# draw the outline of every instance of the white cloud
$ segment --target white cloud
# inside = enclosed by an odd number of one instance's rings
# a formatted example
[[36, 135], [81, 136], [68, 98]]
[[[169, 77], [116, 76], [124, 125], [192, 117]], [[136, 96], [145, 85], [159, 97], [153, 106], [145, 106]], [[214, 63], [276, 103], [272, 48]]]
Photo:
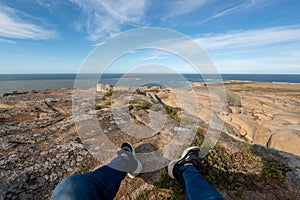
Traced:
[[77, 26], [78, 30], [85, 29], [87, 30], [89, 40], [95, 41], [105, 36], [110, 35], [119, 32], [123, 24], [136, 26], [143, 23], [144, 14], [146, 6], [146, 0], [117, 0], [113, 1], [97, 0], [68, 0], [77, 5], [82, 11], [85, 17]]
[[1, 5], [0, 6], [0, 37], [6, 38], [25, 39], [43, 40], [57, 37], [57, 36], [56, 32], [48, 30], [42, 27], [32, 23], [26, 22], [17, 15], [21, 12], [7, 6]]
[[241, 31], [235, 31], [227, 33], [221, 34], [213, 34], [195, 39], [196, 43], [197, 42], [205, 48], [209, 50], [227, 49], [248, 48], [254, 48], [272, 45], [277, 44], [294, 41], [300, 41], [300, 26], [283, 26], [281, 27], [275, 27], [262, 29]]

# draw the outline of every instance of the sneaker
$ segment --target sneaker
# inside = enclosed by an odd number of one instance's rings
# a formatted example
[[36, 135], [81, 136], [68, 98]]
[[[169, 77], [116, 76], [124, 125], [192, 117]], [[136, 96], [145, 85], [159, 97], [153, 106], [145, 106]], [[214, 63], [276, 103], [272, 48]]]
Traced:
[[168, 166], [168, 172], [169, 176], [173, 179], [178, 179], [176, 171], [182, 166], [187, 165], [185, 164], [190, 164], [198, 168], [200, 167], [200, 156], [199, 158], [200, 152], [200, 148], [198, 147], [190, 147], [185, 150], [180, 158], [176, 160], [171, 161]]
[[138, 175], [139, 175], [142, 170], [142, 165], [140, 161], [136, 158], [135, 153], [135, 149], [129, 142], [125, 142], [121, 145], [121, 149], [122, 150], [118, 151], [118, 155], [124, 155], [124, 154], [129, 157], [130, 161], [128, 169], [128, 173], [127, 174], [130, 178], [134, 178]]

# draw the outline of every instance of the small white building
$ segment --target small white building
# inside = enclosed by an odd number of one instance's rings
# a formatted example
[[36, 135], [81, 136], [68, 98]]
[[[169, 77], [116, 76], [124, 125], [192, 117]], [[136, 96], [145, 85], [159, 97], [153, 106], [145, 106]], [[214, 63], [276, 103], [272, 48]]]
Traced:
[[99, 92], [107, 92], [112, 90], [113, 88], [110, 84], [106, 84], [100, 83], [96, 85], [96, 91]]

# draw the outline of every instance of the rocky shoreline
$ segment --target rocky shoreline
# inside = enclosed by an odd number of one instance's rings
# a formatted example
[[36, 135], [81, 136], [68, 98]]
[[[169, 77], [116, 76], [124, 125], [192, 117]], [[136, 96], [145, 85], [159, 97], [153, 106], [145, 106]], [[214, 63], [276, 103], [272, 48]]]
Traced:
[[[300, 154], [298, 146], [300, 142], [300, 85], [295, 85], [268, 83], [234, 82], [225, 83], [227, 97], [224, 112], [215, 112], [209, 109], [211, 104], [209, 92], [206, 85], [194, 82], [193, 87], [199, 104], [200, 112], [195, 113], [189, 103], [181, 105], [186, 113], [199, 119], [199, 127], [188, 127], [198, 133], [194, 143], [198, 145], [200, 141], [199, 128], [205, 133], [211, 114], [217, 119], [224, 120], [224, 127], [219, 139], [221, 147], [216, 146], [216, 152], [224, 152], [229, 155], [238, 155], [237, 158], [228, 156], [237, 163], [244, 163], [242, 167], [230, 166], [230, 170], [241, 171], [238, 175], [224, 175], [228, 181], [225, 186], [214, 185], [228, 199], [250, 199], [254, 197], [261, 199], [269, 199], [275, 197], [299, 198], [300, 184]], [[102, 165], [85, 147], [76, 129], [72, 112], [72, 89], [48, 89], [50, 90], [22, 92], [11, 94], [5, 94], [0, 100], [0, 199], [49, 199], [54, 188], [64, 177], [74, 173], [84, 173]], [[126, 93], [96, 92], [95, 105], [89, 105], [81, 111], [84, 116], [95, 118], [104, 128], [104, 132], [117, 147], [124, 140], [128, 140], [138, 147], [138, 152], [150, 152], [163, 147], [174, 137], [173, 132], [179, 125], [184, 113], [176, 101], [176, 94], [188, 94], [186, 90], [156, 87], [144, 87], [134, 91], [133, 100], [123, 105], [129, 106], [130, 114], [135, 123], [147, 128], [150, 122], [149, 117], [150, 113], [156, 112], [161, 108], [166, 109], [168, 115], [165, 126], [161, 131], [151, 137], [143, 139], [127, 135], [121, 130], [112, 115], [110, 108], [113, 97], [120, 102], [127, 98]], [[157, 171], [143, 174], [135, 180], [124, 179], [116, 199], [161, 199], [172, 198], [176, 192], [176, 188], [172, 186], [162, 187], [158, 184], [163, 182], [164, 169]], [[269, 172], [271, 176], [271, 182], [264, 182], [263, 178], [269, 176], [259, 171], [263, 164], [271, 164], [265, 163], [264, 158], [272, 159], [272, 163], [282, 163], [276, 170], [282, 173], [284, 180], [274, 178], [274, 173]], [[258, 174], [252, 179], [267, 185], [258, 185], [251, 189], [248, 182], [243, 182], [244, 174]], [[251, 153], [251, 158], [244, 157], [236, 152], [248, 152], [243, 147], [249, 144], [254, 144], [255, 154]], [[240, 180], [243, 187], [230, 188], [230, 176], [235, 176]], [[204, 161], [203, 173], [208, 173], [206, 178], [210, 180], [208, 171], [210, 164]], [[249, 173], [251, 167], [258, 170], [254, 172]], [[182, 198], [182, 190], [176, 198]], [[286, 189], [279, 187], [281, 183], [285, 185]], [[208, 157], [214, 155], [210, 153]]]

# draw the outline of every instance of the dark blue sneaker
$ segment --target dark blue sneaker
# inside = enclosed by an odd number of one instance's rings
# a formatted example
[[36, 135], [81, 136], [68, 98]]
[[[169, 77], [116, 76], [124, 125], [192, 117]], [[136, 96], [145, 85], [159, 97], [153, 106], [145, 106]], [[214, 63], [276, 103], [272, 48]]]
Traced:
[[136, 158], [135, 153], [135, 148], [128, 142], [124, 142], [121, 146], [121, 150], [119, 151], [118, 152], [119, 157], [120, 155], [124, 154], [129, 157], [130, 161], [128, 169], [128, 173], [127, 174], [130, 178], [134, 178], [139, 175], [142, 170], [142, 165], [140, 161]]
[[190, 147], [185, 150], [180, 158], [176, 160], [171, 161], [168, 166], [168, 172], [169, 176], [173, 179], [178, 179], [177, 175], [176, 171], [177, 173], [178, 168], [187, 164], [190, 164], [198, 168], [200, 167], [200, 149], [201, 148], [193, 146], [195, 147]]

